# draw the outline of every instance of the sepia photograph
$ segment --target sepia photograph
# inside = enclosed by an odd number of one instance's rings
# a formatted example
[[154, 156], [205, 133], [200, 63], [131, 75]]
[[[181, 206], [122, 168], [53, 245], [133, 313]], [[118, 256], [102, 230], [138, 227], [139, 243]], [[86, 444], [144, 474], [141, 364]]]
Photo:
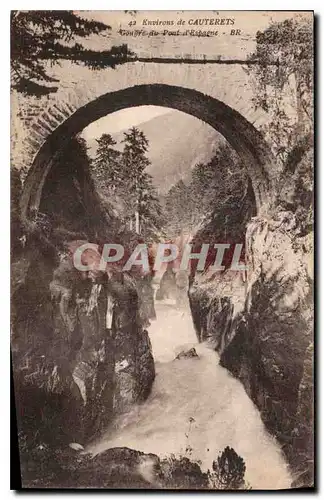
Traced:
[[10, 447], [17, 450], [19, 462], [11, 472], [18, 490], [75, 489], [205, 491], [266, 491], [314, 489], [314, 108], [314, 11], [205, 11], [12, 10], [10, 16], [10, 107], [11, 113], [10, 206], [11, 242], [10, 339], [12, 382], [11, 417], [14, 423]]

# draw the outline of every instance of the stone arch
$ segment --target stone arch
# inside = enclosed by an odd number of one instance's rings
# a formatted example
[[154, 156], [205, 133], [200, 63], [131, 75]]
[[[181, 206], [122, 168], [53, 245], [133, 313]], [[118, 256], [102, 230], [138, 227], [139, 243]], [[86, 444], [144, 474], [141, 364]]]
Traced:
[[52, 131], [48, 125], [48, 136], [36, 155], [25, 182], [21, 202], [21, 212], [23, 220], [27, 220], [31, 210], [38, 209], [46, 176], [52, 167], [55, 156], [69, 140], [91, 123], [109, 114], [126, 108], [147, 105], [163, 106], [175, 109], [193, 116], [207, 123], [224, 136], [241, 157], [251, 178], [258, 209], [269, 206], [273, 191], [273, 184], [279, 172], [278, 167], [268, 145], [258, 130], [238, 112], [226, 104], [215, 98], [192, 89], [164, 84], [148, 84], [135, 86], [102, 95], [74, 111], [71, 108], [71, 115], [67, 118]]

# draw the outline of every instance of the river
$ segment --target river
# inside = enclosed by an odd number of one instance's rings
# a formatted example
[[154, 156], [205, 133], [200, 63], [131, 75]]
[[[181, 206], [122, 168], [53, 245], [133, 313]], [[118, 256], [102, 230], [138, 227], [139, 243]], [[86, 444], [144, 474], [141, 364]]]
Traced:
[[[170, 303], [156, 303], [157, 320], [153, 322], [149, 330], [156, 367], [156, 377], [151, 394], [145, 403], [135, 407], [128, 413], [119, 417], [104, 438], [90, 447], [88, 451], [97, 454], [111, 447], [125, 446], [145, 452], [165, 456], [172, 454], [186, 456], [192, 460], [199, 460], [204, 471], [211, 467], [212, 462], [226, 446], [232, 447], [246, 461], [246, 480], [253, 489], [269, 489], [290, 488], [291, 478], [279, 445], [267, 432], [261, 420], [259, 412], [247, 395], [241, 383], [237, 380], [224, 368], [218, 364], [218, 355], [207, 345], [197, 343], [188, 304], [183, 310], [178, 310]], [[173, 360], [183, 348], [188, 349], [194, 346], [199, 358]]]

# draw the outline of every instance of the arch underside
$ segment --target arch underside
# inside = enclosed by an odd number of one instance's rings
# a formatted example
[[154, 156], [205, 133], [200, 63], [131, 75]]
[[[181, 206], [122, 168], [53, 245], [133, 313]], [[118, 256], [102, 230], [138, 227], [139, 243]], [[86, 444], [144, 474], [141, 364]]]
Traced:
[[46, 177], [52, 166], [56, 155], [68, 142], [72, 138], [91, 123], [109, 114], [126, 108], [147, 105], [153, 105], [172, 108], [193, 116], [205, 122], [211, 126], [223, 136], [242, 158], [252, 182], [258, 209], [270, 203], [271, 193], [271, 187], [277, 175], [278, 169], [268, 146], [259, 131], [239, 113], [221, 101], [195, 90], [163, 84], [148, 84], [135, 86], [114, 92], [107, 93], [81, 107], [76, 111], [52, 132], [40, 149], [34, 160], [25, 182], [23, 194], [21, 200], [21, 211], [23, 219], [28, 219], [31, 210], [38, 210]]

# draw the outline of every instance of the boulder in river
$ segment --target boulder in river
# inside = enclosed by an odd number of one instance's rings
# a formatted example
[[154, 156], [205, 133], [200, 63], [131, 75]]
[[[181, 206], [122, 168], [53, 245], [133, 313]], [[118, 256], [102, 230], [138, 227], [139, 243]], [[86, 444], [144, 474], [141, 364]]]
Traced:
[[195, 349], [196, 348], [192, 348], [188, 350], [187, 351], [183, 350], [175, 357], [175, 360], [186, 359], [195, 358], [199, 358], [199, 357]]

